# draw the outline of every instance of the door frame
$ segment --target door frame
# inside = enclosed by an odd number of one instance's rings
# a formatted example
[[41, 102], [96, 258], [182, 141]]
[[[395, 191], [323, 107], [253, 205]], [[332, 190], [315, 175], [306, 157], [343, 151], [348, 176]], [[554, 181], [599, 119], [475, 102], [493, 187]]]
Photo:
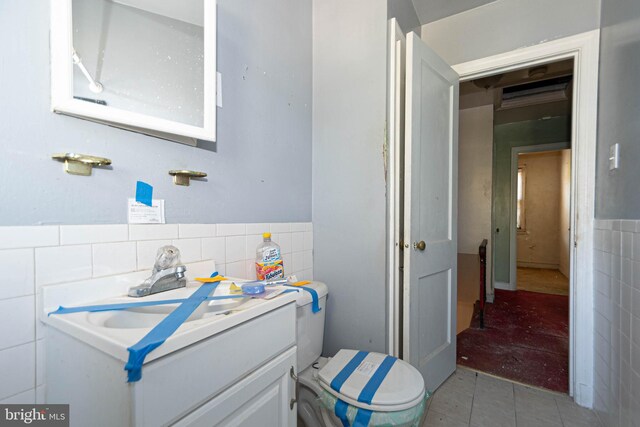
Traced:
[[582, 406], [593, 407], [593, 370], [594, 362], [593, 351], [594, 345], [593, 328], [594, 322], [593, 307], [593, 229], [595, 209], [595, 180], [597, 120], [599, 40], [600, 30], [591, 31], [488, 57], [459, 64], [452, 66], [460, 76], [461, 82], [532, 66], [569, 59], [574, 59], [574, 96], [572, 102], [572, 130], [571, 134], [572, 162], [572, 215], [571, 222], [573, 247], [570, 268], [573, 273], [570, 282], [570, 315], [569, 394]]
[[[558, 151], [571, 148], [570, 142], [560, 142], [545, 144], [513, 147], [511, 151], [510, 180], [511, 195], [510, 196], [510, 224], [509, 228], [510, 232], [510, 281], [508, 287], [495, 287], [498, 289], [504, 289], [512, 291], [517, 291], [517, 222], [516, 218], [517, 214], [517, 183], [518, 161], [518, 155], [525, 153], [543, 152]], [[573, 168], [571, 168], [570, 188], [570, 198], [574, 191], [573, 184]], [[570, 232], [570, 242], [574, 241], [573, 228]], [[570, 217], [573, 218], [573, 206], [570, 206]], [[573, 250], [570, 253], [570, 261], [573, 257]], [[570, 276], [573, 276], [573, 271], [570, 269]]]
[[403, 211], [402, 205], [404, 198], [402, 180], [404, 164], [403, 154], [404, 140], [404, 106], [406, 42], [406, 37], [395, 17], [388, 20], [388, 102], [387, 109], [388, 117], [385, 153], [388, 167], [387, 178], [387, 263], [388, 267], [387, 274], [387, 351], [391, 356], [401, 357], [402, 321], [402, 257], [401, 251]]
[[[572, 215], [571, 221], [573, 248], [570, 267], [574, 277], [570, 282], [570, 320], [569, 393], [579, 405], [593, 407], [593, 389], [594, 343], [593, 328], [594, 324], [593, 279], [593, 228], [595, 213], [595, 175], [597, 128], [598, 72], [600, 30], [591, 31], [455, 65], [453, 69], [459, 74], [462, 82], [527, 67], [574, 58], [574, 88], [571, 141], [572, 155]], [[398, 305], [388, 305], [388, 351], [393, 352], [399, 333], [396, 327], [400, 323]], [[394, 252], [401, 241], [401, 237], [395, 223], [389, 223], [389, 253]], [[389, 272], [389, 296], [401, 287], [401, 283]], [[401, 141], [390, 141], [387, 149], [392, 152]], [[396, 174], [390, 176], [388, 186], [393, 186], [400, 176]], [[396, 206], [399, 201], [396, 193], [394, 198], [389, 198], [389, 207]], [[389, 111], [394, 103], [389, 102]]]

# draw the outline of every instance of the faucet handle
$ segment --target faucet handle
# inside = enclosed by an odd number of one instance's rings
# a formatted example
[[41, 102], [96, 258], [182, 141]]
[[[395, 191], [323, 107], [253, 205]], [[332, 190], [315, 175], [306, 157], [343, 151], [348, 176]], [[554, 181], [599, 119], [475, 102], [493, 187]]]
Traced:
[[172, 245], [167, 245], [159, 248], [156, 255], [155, 262], [153, 269], [153, 272], [157, 272], [181, 265], [180, 250], [176, 247]]

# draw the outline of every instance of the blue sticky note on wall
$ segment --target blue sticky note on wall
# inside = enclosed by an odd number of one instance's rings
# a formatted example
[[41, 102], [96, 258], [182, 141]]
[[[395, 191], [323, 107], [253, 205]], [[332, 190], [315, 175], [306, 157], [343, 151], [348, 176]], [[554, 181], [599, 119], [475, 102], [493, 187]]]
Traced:
[[137, 202], [144, 204], [148, 206], [152, 206], [153, 188], [152, 186], [146, 183], [141, 181], [137, 181], [136, 188], [136, 196], [135, 198]]

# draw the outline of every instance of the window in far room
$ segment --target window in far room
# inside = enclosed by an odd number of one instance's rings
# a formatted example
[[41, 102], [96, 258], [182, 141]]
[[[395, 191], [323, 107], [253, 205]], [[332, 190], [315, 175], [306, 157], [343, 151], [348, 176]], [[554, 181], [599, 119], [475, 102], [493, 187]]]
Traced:
[[525, 212], [525, 183], [526, 177], [524, 168], [518, 168], [517, 183], [517, 231], [526, 231]]

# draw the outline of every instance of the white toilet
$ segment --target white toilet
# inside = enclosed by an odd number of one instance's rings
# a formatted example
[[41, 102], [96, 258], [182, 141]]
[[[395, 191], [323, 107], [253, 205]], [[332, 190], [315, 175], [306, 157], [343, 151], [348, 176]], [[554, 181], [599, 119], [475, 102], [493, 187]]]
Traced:
[[[323, 345], [324, 327], [328, 289], [323, 282], [315, 282], [305, 286], [316, 290], [320, 312], [313, 313], [311, 293], [304, 291], [299, 292], [297, 300], [297, 357], [299, 386], [298, 393], [298, 417], [299, 425], [309, 427], [328, 427], [345, 425], [335, 413], [319, 400], [322, 395], [324, 401], [341, 401], [343, 410], [348, 404], [352, 415], [358, 411], [373, 412], [371, 421], [375, 421], [377, 417], [396, 416], [391, 424], [408, 426], [415, 425], [413, 418], [422, 414], [425, 403], [425, 392], [424, 381], [419, 371], [409, 364], [382, 354], [358, 352], [354, 350], [341, 350], [332, 358], [320, 357]], [[385, 357], [391, 366], [375, 390], [368, 403], [359, 402], [363, 390], [379, 367], [384, 365]], [[339, 388], [333, 381], [350, 364], [350, 374], [345, 375]]]

